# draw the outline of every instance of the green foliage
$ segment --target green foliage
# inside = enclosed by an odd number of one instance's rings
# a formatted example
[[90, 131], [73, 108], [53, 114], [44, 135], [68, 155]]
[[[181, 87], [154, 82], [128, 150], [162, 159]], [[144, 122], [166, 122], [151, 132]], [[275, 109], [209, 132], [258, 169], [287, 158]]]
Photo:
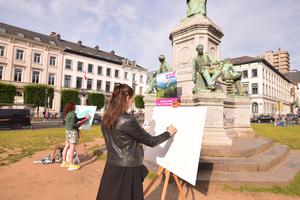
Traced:
[[144, 103], [145, 105], [143, 98], [145, 98], [141, 95], [136, 95], [134, 99], [135, 103], [135, 107], [139, 109], [141, 109], [145, 108], [145, 107]]
[[[7, 131], [1, 131], [0, 138], [0, 165], [7, 165], [11, 163], [16, 162], [25, 157], [32, 155], [36, 152], [48, 149], [49, 150], [51, 146], [60, 143], [64, 143], [65, 139], [65, 128], [52, 128], [50, 129], [23, 130]], [[102, 137], [101, 129], [97, 126], [92, 126], [91, 130], [84, 132], [84, 142], [92, 141], [97, 138], [99, 138], [99, 131], [100, 129], [100, 137]]]
[[0, 83], [0, 103], [12, 103], [10, 104], [14, 103], [14, 98], [16, 94], [16, 87], [13, 85]]
[[79, 96], [78, 98], [79, 92], [76, 90], [68, 89], [64, 89], [63, 91], [62, 89], [61, 96], [62, 94], [61, 102], [61, 106], [63, 107], [68, 103], [74, 102], [75, 104], [79, 104]]
[[165, 90], [159, 88], [156, 94], [158, 98], [172, 98], [172, 97], [176, 98], [177, 96], [177, 87], [175, 86], [169, 86], [168, 88], [164, 89]]
[[272, 125], [274, 124], [258, 124], [252, 123], [252, 127], [257, 134], [266, 137], [273, 139], [274, 141], [279, 143], [288, 145], [290, 148], [295, 149], [300, 149], [300, 130], [299, 132], [300, 126], [298, 125], [293, 125], [284, 127], [276, 126]]
[[87, 103], [88, 105], [92, 105], [97, 106], [97, 109], [101, 109], [104, 105], [104, 102], [105, 98], [104, 94], [98, 93], [88, 93]]
[[53, 100], [54, 96], [54, 88], [46, 85], [38, 84], [34, 84], [32, 85], [28, 85], [24, 87], [24, 103], [30, 104], [34, 104], [36, 107], [40, 107], [45, 106], [47, 101], [48, 97], [50, 97], [50, 101], [49, 103], [50, 105]]
[[231, 190], [239, 192], [266, 192], [277, 193], [294, 196], [300, 196], [300, 174], [298, 174], [290, 184], [286, 187], [282, 187], [274, 185], [275, 186], [269, 187], [250, 186], [243, 186], [237, 187], [225, 186], [225, 190]]

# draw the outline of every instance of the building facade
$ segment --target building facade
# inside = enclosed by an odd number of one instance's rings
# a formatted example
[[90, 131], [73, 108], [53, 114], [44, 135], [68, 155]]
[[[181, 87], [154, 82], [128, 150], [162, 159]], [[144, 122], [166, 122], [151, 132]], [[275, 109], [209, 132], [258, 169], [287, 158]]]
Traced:
[[17, 95], [15, 98], [15, 103], [23, 103], [23, 86], [30, 84], [42, 84], [54, 86], [54, 93], [53, 105], [50, 106], [52, 110], [60, 110], [61, 95], [60, 93], [62, 85], [61, 74], [62, 70], [63, 48], [58, 45], [55, 40], [44, 35], [8, 25], [6, 24], [0, 23], [0, 81], [13, 84], [17, 87]]
[[114, 51], [109, 52], [101, 51], [97, 45], [95, 48], [84, 46], [81, 41], [74, 43], [67, 41], [61, 39], [59, 34], [53, 32], [48, 36], [2, 23], [0, 23], [0, 81], [16, 85], [18, 89], [18, 94], [14, 101], [18, 103], [23, 103], [23, 86], [30, 84], [43, 84], [53, 86], [55, 90], [54, 100], [52, 105], [44, 105], [50, 108], [50, 112], [60, 113], [61, 109], [61, 89], [77, 89], [80, 93], [81, 104], [85, 104], [88, 92], [96, 92], [103, 93], [108, 99], [112, 92], [115, 85], [119, 83], [125, 83], [131, 86], [135, 90], [135, 94], [143, 94], [145, 91], [147, 70], [136, 64], [136, 62], [120, 56], [115, 55]]
[[293, 89], [294, 90], [290, 93], [293, 94], [295, 95], [293, 95], [293, 99], [295, 110], [294, 108], [294, 113], [297, 112], [298, 109], [300, 113], [300, 71], [290, 71], [292, 72], [288, 72], [283, 75], [287, 78], [288, 78], [288, 79], [296, 84], [297, 84], [297, 88]]
[[269, 63], [264, 59], [244, 56], [244, 57], [235, 58], [231, 59], [231, 61], [235, 67], [236, 70], [242, 72], [242, 78], [241, 82], [245, 90], [246, 94], [248, 94], [252, 101], [252, 114], [255, 115], [266, 114], [271, 115], [282, 114], [286, 114], [291, 112], [291, 108], [292, 98], [291, 94], [292, 88], [297, 86], [284, 76]]
[[290, 71], [290, 67], [289, 54], [287, 51], [284, 51], [279, 48], [278, 51], [269, 51], [265, 52], [264, 56], [262, 57], [266, 60], [280, 72], [283, 73], [289, 72]]

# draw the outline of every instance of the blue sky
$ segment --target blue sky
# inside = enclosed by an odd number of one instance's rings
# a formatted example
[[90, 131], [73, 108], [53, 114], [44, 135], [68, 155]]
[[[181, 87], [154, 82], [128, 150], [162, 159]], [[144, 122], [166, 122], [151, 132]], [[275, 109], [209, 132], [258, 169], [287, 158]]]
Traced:
[[[6, 23], [48, 35], [52, 31], [60, 33], [63, 39], [75, 42], [82, 40], [84, 45], [93, 47], [99, 45], [101, 50], [108, 51], [115, 50], [116, 54], [126, 57], [149, 69], [157, 69], [159, 65], [158, 58], [160, 54], [165, 54], [170, 65], [172, 58], [171, 52], [172, 48], [169, 38], [169, 34], [173, 28], [177, 26], [187, 13], [186, 0], [8, 0], [0, 0], [0, 6], [1, 10], [0, 21]], [[289, 51], [290, 55], [291, 69], [300, 69], [300, 0], [208, 0], [207, 11], [208, 15], [223, 31], [224, 35], [221, 45], [221, 57], [257, 56], [269, 50], [275, 50], [279, 48]]]

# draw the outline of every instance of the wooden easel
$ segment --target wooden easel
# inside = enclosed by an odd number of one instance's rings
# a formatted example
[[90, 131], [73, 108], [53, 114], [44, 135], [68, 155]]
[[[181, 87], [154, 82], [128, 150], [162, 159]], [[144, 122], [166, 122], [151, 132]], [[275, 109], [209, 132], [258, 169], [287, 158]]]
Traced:
[[85, 144], [82, 130], [79, 130], [79, 136], [84, 148], [85, 154], [87, 157], [87, 151], [86, 146], [88, 145]]
[[[155, 177], [150, 183], [147, 187], [144, 192], [144, 197], [145, 197], [157, 179], [165, 172], [165, 179], [163, 189], [161, 196], [161, 200], [165, 200], [166, 196], [167, 189], [171, 172], [164, 168], [160, 166]], [[178, 177], [174, 174], [172, 174], [176, 184], [177, 188], [178, 188], [181, 200], [186, 200], [186, 199], [183, 192], [181, 185], [180, 185]]]

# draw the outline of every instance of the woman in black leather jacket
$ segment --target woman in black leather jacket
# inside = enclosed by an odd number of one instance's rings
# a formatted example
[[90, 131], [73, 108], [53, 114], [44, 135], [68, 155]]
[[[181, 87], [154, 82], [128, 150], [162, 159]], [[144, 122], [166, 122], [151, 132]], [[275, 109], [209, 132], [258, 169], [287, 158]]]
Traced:
[[134, 116], [127, 113], [127, 110], [132, 106], [134, 93], [132, 88], [125, 84], [120, 84], [114, 88], [111, 99], [101, 125], [101, 129], [104, 137], [107, 150], [107, 159], [97, 196], [97, 200], [143, 200], [143, 181], [148, 173], [147, 169], [143, 164], [144, 153], [142, 144], [153, 147], [167, 140], [172, 135], [176, 133], [176, 128], [172, 126], [167, 127], [167, 131], [157, 136], [152, 136], [141, 127]]

